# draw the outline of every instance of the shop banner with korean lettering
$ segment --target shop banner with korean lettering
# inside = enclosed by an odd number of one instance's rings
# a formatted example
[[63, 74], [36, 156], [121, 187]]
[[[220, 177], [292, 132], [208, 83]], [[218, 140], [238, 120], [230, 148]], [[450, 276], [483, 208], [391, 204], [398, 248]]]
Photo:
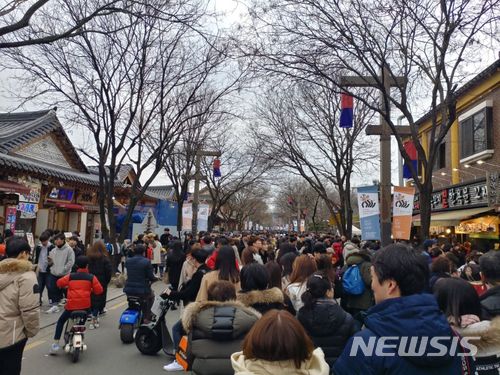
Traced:
[[359, 213], [362, 235], [363, 240], [381, 240], [380, 231], [380, 210], [378, 192], [378, 186], [366, 186], [357, 188], [358, 201]]
[[412, 219], [413, 206], [415, 190], [413, 187], [406, 187], [394, 186], [393, 205], [393, 212], [392, 233], [393, 239], [409, 240], [410, 238]]

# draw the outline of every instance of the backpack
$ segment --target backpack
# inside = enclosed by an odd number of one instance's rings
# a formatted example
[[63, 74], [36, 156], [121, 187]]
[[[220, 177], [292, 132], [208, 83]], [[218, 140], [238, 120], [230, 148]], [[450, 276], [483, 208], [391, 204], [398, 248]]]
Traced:
[[358, 265], [352, 265], [344, 272], [342, 281], [343, 291], [345, 294], [354, 295], [360, 295], [364, 293], [365, 289], [365, 285], [361, 275], [360, 269], [359, 269]]

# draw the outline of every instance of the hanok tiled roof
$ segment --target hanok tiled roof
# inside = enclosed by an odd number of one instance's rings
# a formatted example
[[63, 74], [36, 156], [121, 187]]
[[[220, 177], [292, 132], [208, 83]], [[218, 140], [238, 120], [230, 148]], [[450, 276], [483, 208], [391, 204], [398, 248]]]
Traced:
[[160, 186], [151, 186], [147, 188], [146, 193], [148, 196], [153, 198], [165, 200], [174, 200], [174, 187], [171, 185], [164, 185]]
[[[116, 180], [121, 182], [123, 183], [131, 171], [135, 176], [135, 170], [133, 166], [129, 164], [122, 164], [118, 169], [116, 173]], [[95, 174], [99, 174], [99, 167], [97, 166], [88, 166], [87, 168], [90, 173]], [[108, 172], [109, 172], [109, 166], [105, 167]]]
[[80, 158], [59, 121], [56, 114], [56, 109], [41, 111], [13, 113], [0, 113], [0, 153], [8, 154], [23, 146], [28, 144], [35, 139], [40, 138], [49, 133], [55, 133], [59, 142], [61, 142], [64, 151], [68, 156], [71, 161], [72, 166], [82, 172], [87, 172], [86, 166]]
[[0, 153], [0, 166], [4, 168], [12, 169], [31, 173], [42, 179], [44, 176], [57, 178], [66, 181], [78, 183], [82, 183], [94, 186], [99, 186], [99, 179], [98, 175], [84, 173], [58, 166], [56, 166], [36, 160], [10, 155]]

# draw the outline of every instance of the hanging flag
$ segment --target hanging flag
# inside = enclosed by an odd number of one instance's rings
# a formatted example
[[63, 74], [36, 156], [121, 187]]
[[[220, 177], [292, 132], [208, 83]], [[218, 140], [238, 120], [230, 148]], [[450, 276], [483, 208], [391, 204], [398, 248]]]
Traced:
[[340, 127], [342, 128], [352, 128], [353, 126], [353, 97], [345, 93], [341, 93], [341, 104]]
[[[417, 151], [413, 141], [406, 141], [403, 145], [404, 148], [411, 160], [411, 162], [415, 170], [417, 170], [418, 166], [418, 160]], [[410, 166], [405, 162], [403, 166], [403, 178], [410, 179], [408, 178], [413, 178], [412, 174], [411, 173]]]
[[393, 214], [392, 231], [393, 239], [409, 240], [410, 238], [413, 208], [415, 189], [412, 187], [406, 187], [394, 186], [393, 207]]
[[220, 159], [216, 158], [213, 163], [213, 173], [214, 177], [221, 177], [221, 173], [220, 169], [221, 163]]
[[359, 213], [362, 235], [363, 240], [381, 240], [380, 229], [380, 214], [378, 190], [378, 186], [374, 185], [374, 186], [357, 187], [358, 203]]

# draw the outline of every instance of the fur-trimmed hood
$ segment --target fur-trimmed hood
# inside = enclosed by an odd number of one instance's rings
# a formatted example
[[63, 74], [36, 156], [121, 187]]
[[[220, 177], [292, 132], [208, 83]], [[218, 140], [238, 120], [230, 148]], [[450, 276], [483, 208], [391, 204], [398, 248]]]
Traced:
[[26, 272], [32, 271], [32, 263], [26, 260], [22, 260], [13, 258], [9, 258], [0, 262], [0, 290], [2, 290], [11, 283], [13, 282], [16, 277]]
[[202, 324], [205, 323], [199, 320], [200, 314], [209, 310], [213, 310], [218, 307], [233, 307], [243, 315], [255, 320], [257, 320], [262, 316], [259, 312], [252, 308], [246, 306], [242, 303], [235, 300], [222, 302], [214, 301], [209, 301], [193, 302], [186, 306], [181, 318], [183, 328], [188, 334], [192, 330], [194, 325]]
[[274, 287], [269, 289], [263, 290], [254, 290], [247, 292], [242, 292], [240, 291], [237, 295], [237, 300], [244, 304], [246, 306], [252, 306], [258, 304], [267, 304], [284, 303], [284, 296], [282, 291], [278, 287]]
[[457, 329], [458, 332], [464, 337], [479, 337], [479, 339], [469, 339], [468, 342], [478, 347], [478, 355], [487, 352], [489, 353], [493, 350], [497, 355], [500, 351], [500, 316], [490, 321], [483, 321], [472, 324], [465, 328]]

